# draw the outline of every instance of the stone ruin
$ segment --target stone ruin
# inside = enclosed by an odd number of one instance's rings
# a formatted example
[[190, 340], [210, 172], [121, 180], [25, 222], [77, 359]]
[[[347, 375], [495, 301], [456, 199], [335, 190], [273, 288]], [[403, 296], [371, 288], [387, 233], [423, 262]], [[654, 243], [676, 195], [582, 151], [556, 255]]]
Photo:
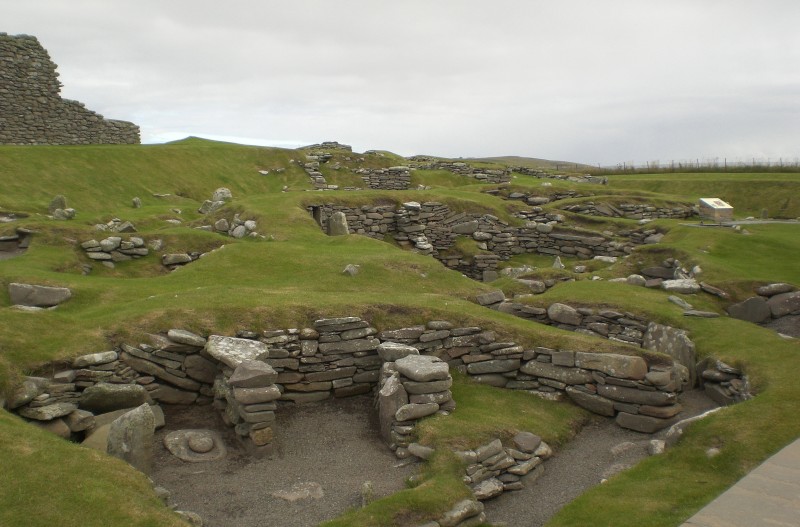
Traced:
[[59, 145], [74, 144], [138, 144], [140, 140], [139, 127], [130, 122], [106, 119], [102, 116], [85, 108], [81, 102], [61, 98], [56, 64], [51, 61], [50, 56], [35, 37], [26, 35], [13, 36], [0, 32], [0, 135], [0, 144], [28, 145], [41, 144]]

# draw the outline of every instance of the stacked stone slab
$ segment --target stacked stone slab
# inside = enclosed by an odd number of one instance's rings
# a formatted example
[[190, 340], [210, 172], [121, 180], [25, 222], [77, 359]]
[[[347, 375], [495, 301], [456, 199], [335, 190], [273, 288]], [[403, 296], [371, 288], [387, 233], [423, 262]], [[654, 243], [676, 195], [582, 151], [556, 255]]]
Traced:
[[138, 126], [129, 122], [104, 119], [101, 115], [86, 109], [82, 103], [61, 98], [56, 64], [52, 62], [49, 55], [35, 37], [26, 35], [11, 36], [0, 32], [0, 56], [4, 62], [0, 70], [0, 144], [98, 144], [107, 143], [128, 144], [140, 142]]
[[140, 375], [135, 381], [145, 386], [155, 400], [169, 404], [209, 404], [213, 395], [212, 386], [218, 370], [216, 362], [204, 349], [206, 338], [184, 330], [170, 329], [166, 335], [156, 334], [150, 335], [151, 344], [140, 344], [139, 346], [121, 345], [121, 360]]
[[565, 206], [563, 210], [586, 215], [606, 217], [619, 217], [638, 220], [645, 219], [683, 219], [692, 217], [697, 215], [697, 209], [689, 205], [677, 205], [670, 207], [661, 207], [649, 204], [633, 203], [622, 203], [615, 206], [609, 203], [597, 203], [590, 201], [587, 202]]
[[493, 498], [507, 491], [522, 490], [527, 482], [537, 479], [541, 472], [541, 464], [552, 455], [552, 449], [538, 436], [529, 432], [520, 432], [513, 437], [511, 446], [505, 447], [499, 438], [475, 449], [466, 451], [457, 451], [456, 455], [467, 464], [464, 482], [471, 487], [476, 500], [483, 501]]
[[381, 359], [385, 361], [381, 370], [381, 379], [378, 400], [381, 434], [384, 439], [399, 458], [404, 458], [410, 455], [408, 448], [411, 443], [415, 425], [418, 420], [437, 413], [448, 413], [456, 408], [450, 389], [452, 382], [448, 364], [438, 357], [430, 355], [420, 355], [417, 348], [400, 343], [386, 342], [379, 346], [378, 351]]
[[255, 340], [211, 335], [204, 350], [221, 363], [221, 374], [217, 376], [214, 382], [214, 407], [222, 412], [223, 419], [228, 426], [233, 426], [237, 435], [250, 453], [256, 455], [271, 455], [273, 451], [274, 427], [276, 419], [277, 401], [282, 394], [276, 383], [279, 375], [266, 361], [269, 354], [267, 347], [263, 342]]
[[126, 239], [120, 236], [111, 236], [98, 241], [95, 239], [88, 240], [80, 244], [81, 248], [86, 252], [87, 257], [95, 261], [115, 263], [141, 258], [149, 254], [149, 250], [146, 246], [144, 238], [136, 236], [131, 236]]
[[700, 382], [708, 396], [720, 405], [729, 405], [744, 401], [752, 398], [751, 389], [748, 377], [742, 371], [716, 359], [710, 358], [701, 362], [697, 367], [700, 372]]
[[395, 167], [376, 169], [360, 169], [355, 172], [362, 177], [366, 186], [371, 189], [386, 190], [406, 190], [410, 187], [411, 181], [410, 168], [403, 166], [397, 166]]

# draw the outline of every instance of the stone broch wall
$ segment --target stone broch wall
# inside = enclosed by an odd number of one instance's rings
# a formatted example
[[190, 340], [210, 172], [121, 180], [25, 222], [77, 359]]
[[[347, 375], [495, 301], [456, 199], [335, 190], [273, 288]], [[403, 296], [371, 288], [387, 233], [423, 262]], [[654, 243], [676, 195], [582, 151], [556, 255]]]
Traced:
[[0, 32], [0, 144], [136, 144], [140, 142], [139, 127], [130, 122], [106, 119], [102, 116], [85, 108], [82, 103], [61, 98], [56, 64], [52, 62], [47, 52], [35, 37], [24, 35], [13, 36]]

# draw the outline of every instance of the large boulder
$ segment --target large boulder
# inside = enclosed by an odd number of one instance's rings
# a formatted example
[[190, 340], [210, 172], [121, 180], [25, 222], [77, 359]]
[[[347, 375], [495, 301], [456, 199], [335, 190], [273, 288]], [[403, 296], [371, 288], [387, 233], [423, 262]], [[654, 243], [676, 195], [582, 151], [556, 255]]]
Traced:
[[150, 402], [150, 398], [146, 389], [142, 385], [134, 384], [120, 384], [98, 383], [89, 387], [83, 391], [80, 401], [80, 407], [93, 413], [98, 414], [110, 412], [117, 410], [136, 407]]
[[155, 416], [147, 403], [142, 405], [122, 415], [112, 422], [109, 428], [107, 450], [109, 454], [124, 460], [143, 473], [148, 474], [152, 471], [155, 424]]
[[50, 307], [58, 305], [70, 299], [72, 295], [70, 289], [61, 287], [54, 287], [35, 285], [16, 283], [10, 283], [8, 287], [11, 303], [15, 305], [20, 305], [36, 307]]
[[547, 312], [549, 319], [554, 322], [576, 326], [580, 325], [583, 317], [577, 310], [567, 305], [559, 303], [554, 303], [548, 307]]
[[249, 360], [242, 362], [237, 366], [229, 379], [228, 384], [233, 387], [244, 388], [256, 388], [269, 386], [278, 381], [278, 373], [267, 363], [260, 361], [253, 361]]
[[767, 303], [771, 311], [772, 317], [777, 318], [792, 314], [796, 314], [800, 313], [800, 291], [799, 291], [776, 294], [770, 298]]
[[743, 301], [732, 305], [727, 308], [728, 313], [731, 317], [757, 324], [763, 322], [771, 317], [771, 311], [766, 299], [760, 296], [754, 296]]
[[232, 368], [236, 368], [241, 362], [267, 358], [268, 354], [268, 350], [267, 345], [259, 341], [215, 335], [210, 335], [207, 340], [205, 351], [214, 358]]
[[215, 190], [212, 196], [212, 201], [226, 201], [232, 199], [232, 192], [228, 188], [222, 187]]

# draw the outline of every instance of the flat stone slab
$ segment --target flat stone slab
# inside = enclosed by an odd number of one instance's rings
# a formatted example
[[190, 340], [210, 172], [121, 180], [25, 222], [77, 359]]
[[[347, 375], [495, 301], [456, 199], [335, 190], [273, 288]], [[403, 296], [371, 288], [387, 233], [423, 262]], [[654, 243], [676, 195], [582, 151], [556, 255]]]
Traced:
[[448, 364], [433, 356], [421, 355], [408, 355], [395, 362], [396, 367], [399, 372], [406, 377], [414, 381], [421, 382], [426, 382], [440, 380], [446, 380], [449, 376], [449, 368]]
[[293, 502], [301, 500], [312, 499], [322, 499], [324, 496], [324, 492], [320, 484], [315, 482], [300, 482], [287, 489], [277, 491], [271, 494], [274, 497], [285, 500], [289, 502]]
[[221, 437], [216, 431], [204, 429], [187, 429], [170, 432], [166, 435], [163, 441], [166, 448], [174, 455], [183, 461], [192, 462], [206, 462], [219, 460], [226, 456], [227, 450]]
[[210, 355], [219, 361], [234, 369], [240, 364], [245, 361], [251, 361], [268, 357], [268, 350], [267, 345], [259, 341], [230, 337], [212, 335], [208, 337], [205, 349]]

